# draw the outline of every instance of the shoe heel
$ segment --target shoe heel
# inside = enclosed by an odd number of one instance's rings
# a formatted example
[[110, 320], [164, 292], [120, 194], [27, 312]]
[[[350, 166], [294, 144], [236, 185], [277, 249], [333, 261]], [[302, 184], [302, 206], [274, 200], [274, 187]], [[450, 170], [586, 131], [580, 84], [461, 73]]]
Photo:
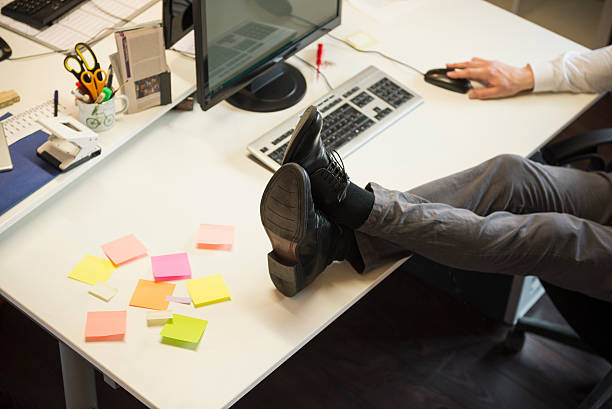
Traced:
[[297, 264], [292, 266], [284, 264], [278, 260], [273, 251], [268, 254], [268, 263], [269, 273], [272, 281], [278, 290], [285, 296], [292, 297], [305, 287], [302, 275], [297, 268]]

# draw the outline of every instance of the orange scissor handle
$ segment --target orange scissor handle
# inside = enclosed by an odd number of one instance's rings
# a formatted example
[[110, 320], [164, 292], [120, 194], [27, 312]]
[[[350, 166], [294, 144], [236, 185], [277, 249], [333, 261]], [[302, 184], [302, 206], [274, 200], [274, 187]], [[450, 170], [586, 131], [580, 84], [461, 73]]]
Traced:
[[106, 85], [107, 78], [107, 74], [104, 70], [100, 69], [97, 69], [93, 74], [93, 78], [96, 89], [98, 96], [102, 91], [103, 89]]
[[93, 101], [95, 101], [99, 94], [98, 90], [97, 89], [94, 77], [92, 73], [88, 71], [85, 71], [81, 73], [80, 83], [87, 89], [87, 90], [90, 94], [92, 98]]

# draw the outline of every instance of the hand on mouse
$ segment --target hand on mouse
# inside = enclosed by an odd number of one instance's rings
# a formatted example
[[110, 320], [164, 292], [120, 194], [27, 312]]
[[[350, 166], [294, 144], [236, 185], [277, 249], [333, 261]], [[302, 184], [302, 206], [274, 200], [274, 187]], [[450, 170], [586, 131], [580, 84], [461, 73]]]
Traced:
[[533, 73], [530, 66], [520, 67], [511, 66], [500, 62], [481, 59], [475, 57], [470, 61], [457, 63], [447, 64], [447, 68], [460, 69], [457, 71], [452, 71], [447, 73], [448, 78], [464, 78], [470, 80], [474, 80], [483, 84], [485, 88], [471, 90], [468, 95], [470, 99], [491, 99], [512, 96], [522, 91], [533, 89], [534, 83]]

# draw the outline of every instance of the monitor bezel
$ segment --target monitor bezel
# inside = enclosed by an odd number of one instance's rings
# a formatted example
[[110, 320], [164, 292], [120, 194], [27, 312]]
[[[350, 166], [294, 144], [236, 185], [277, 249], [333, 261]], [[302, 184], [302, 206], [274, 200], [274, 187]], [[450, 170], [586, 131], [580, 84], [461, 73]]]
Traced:
[[207, 52], [206, 21], [205, 6], [202, 10], [202, 6], [207, 0], [194, 0], [192, 4], [194, 28], [194, 38], [196, 54], [196, 80], [197, 84], [196, 97], [202, 109], [207, 110], [249, 85], [253, 80], [278, 64], [285, 61], [294, 54], [312, 43], [336, 27], [341, 23], [342, 0], [337, 0], [337, 15], [318, 26], [314, 30], [274, 56], [225, 86], [215, 94], [211, 95], [209, 86], [208, 73]]

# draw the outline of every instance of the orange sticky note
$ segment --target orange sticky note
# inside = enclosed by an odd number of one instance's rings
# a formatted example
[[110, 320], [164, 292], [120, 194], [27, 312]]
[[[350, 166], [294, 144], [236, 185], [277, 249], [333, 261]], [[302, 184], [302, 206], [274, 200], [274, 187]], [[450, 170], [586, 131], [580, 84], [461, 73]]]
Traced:
[[172, 294], [176, 285], [174, 284], [140, 279], [133, 294], [129, 305], [132, 306], [157, 310], [167, 310], [169, 303], [165, 297]]
[[116, 265], [120, 265], [147, 255], [147, 251], [143, 244], [132, 234], [128, 235], [105, 244], [101, 246], [106, 256]]
[[232, 248], [234, 237], [235, 227], [233, 226], [207, 224], [201, 224], [197, 236], [197, 247], [202, 249], [223, 250], [230, 251]]
[[112, 341], [121, 340], [124, 338], [126, 330], [126, 310], [120, 311], [104, 311], [88, 312], [87, 317], [85, 333], [85, 337], [86, 341]]

